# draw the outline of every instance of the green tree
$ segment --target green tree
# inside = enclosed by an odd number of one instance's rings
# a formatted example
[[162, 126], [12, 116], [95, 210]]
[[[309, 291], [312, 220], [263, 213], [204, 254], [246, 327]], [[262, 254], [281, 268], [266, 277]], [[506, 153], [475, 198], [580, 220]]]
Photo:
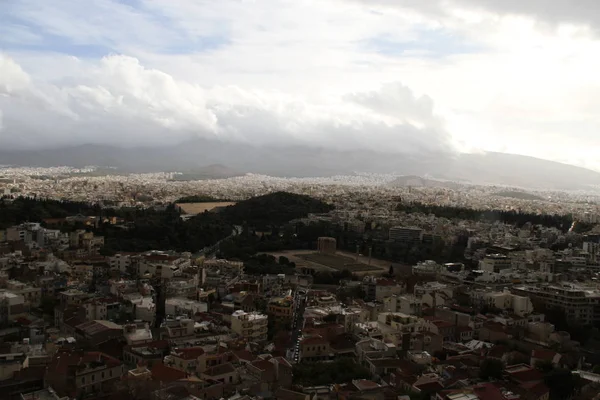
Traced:
[[554, 366], [551, 361], [545, 360], [540, 360], [535, 363], [535, 368], [542, 372], [542, 373], [546, 374], [550, 372], [554, 369]]
[[332, 313], [325, 316], [323, 319], [324, 322], [336, 322], [337, 320], [337, 315]]
[[479, 377], [484, 380], [493, 379], [501, 379], [503, 373], [504, 367], [503, 362], [499, 360], [494, 358], [488, 358], [483, 361], [480, 367]]
[[557, 400], [569, 399], [574, 395], [578, 384], [577, 377], [568, 369], [561, 368], [557, 369], [554, 369], [545, 375], [544, 380], [550, 391], [550, 399]]

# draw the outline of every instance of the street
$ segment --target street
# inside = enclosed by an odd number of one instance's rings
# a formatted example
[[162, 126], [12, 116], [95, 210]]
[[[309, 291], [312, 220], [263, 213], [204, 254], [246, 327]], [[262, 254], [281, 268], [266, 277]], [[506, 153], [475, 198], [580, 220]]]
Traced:
[[294, 296], [294, 313], [292, 319], [292, 333], [290, 341], [290, 347], [288, 351], [293, 362], [298, 362], [300, 357], [300, 346], [301, 334], [304, 322], [303, 317], [305, 306], [306, 301], [306, 297], [305, 293], [299, 293], [303, 290], [296, 290]]

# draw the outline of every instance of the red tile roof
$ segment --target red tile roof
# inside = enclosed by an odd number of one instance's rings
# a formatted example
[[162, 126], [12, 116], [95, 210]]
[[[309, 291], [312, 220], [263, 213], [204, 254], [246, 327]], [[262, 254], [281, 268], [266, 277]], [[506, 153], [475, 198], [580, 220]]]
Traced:
[[204, 375], [215, 377], [225, 374], [227, 374], [234, 373], [236, 370], [231, 363], [226, 363], [210, 368], [204, 372]]
[[502, 391], [499, 387], [492, 383], [483, 383], [473, 387], [473, 391], [480, 399], [485, 400], [506, 400], [506, 398]]
[[200, 347], [193, 347], [189, 348], [177, 348], [172, 351], [172, 355], [179, 358], [186, 360], [193, 360], [205, 354], [204, 348]]
[[89, 352], [66, 350], [59, 350], [54, 356], [46, 368], [47, 373], [55, 374], [68, 375], [69, 367], [76, 366], [84, 366], [87, 364], [94, 362], [99, 362], [105, 364], [107, 368], [113, 368], [122, 364], [119, 360], [104, 353], [98, 352]]
[[153, 365], [151, 372], [152, 379], [162, 382], [173, 382], [187, 377], [187, 374], [185, 372], [172, 368], [161, 363], [157, 363]]
[[258, 360], [251, 363], [256, 368], [260, 370], [265, 371], [270, 370], [274, 368], [274, 366], [271, 362], [264, 360]]
[[320, 336], [312, 336], [310, 337], [305, 338], [301, 341], [301, 345], [317, 345], [326, 344], [329, 342]]
[[238, 360], [251, 361], [255, 360], [256, 356], [249, 351], [245, 350], [241, 350], [237, 351], [232, 352], [237, 358]]
[[531, 354], [532, 358], [539, 359], [547, 361], [552, 361], [557, 354], [556, 352], [548, 349], [534, 349]]
[[447, 328], [452, 327], [455, 325], [447, 321], [440, 320], [436, 320], [431, 322], [439, 328]]
[[526, 382], [522, 384], [521, 383], [520, 387], [526, 390], [528, 394], [532, 395], [536, 398], [540, 398], [545, 395], [549, 392], [549, 388], [542, 382]]
[[544, 378], [542, 373], [536, 369], [529, 367], [525, 367], [514, 372], [506, 371], [511, 378], [515, 381], [520, 383], [529, 382], [541, 382]]
[[353, 384], [359, 391], [373, 389], [380, 387], [380, 385], [375, 382], [369, 380], [363, 379], [358, 380], [352, 381]]

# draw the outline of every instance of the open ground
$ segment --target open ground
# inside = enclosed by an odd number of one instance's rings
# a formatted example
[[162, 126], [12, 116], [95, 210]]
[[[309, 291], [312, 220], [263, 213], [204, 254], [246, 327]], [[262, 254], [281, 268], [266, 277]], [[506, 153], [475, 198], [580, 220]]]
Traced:
[[234, 202], [201, 202], [199, 203], [179, 203], [175, 205], [180, 208], [185, 214], [194, 215], [202, 213], [206, 211], [210, 211], [218, 207], [225, 207], [237, 204]]
[[387, 273], [391, 264], [389, 261], [372, 258], [371, 265], [368, 265], [368, 257], [362, 256], [358, 256], [349, 252], [337, 251], [335, 255], [328, 255], [320, 254], [313, 250], [288, 250], [279, 252], [267, 253], [277, 257], [282, 256], [287, 257], [290, 261], [295, 263], [297, 269], [308, 268], [314, 269], [318, 271], [341, 271], [346, 269], [353, 273], [361, 275], [369, 273]]

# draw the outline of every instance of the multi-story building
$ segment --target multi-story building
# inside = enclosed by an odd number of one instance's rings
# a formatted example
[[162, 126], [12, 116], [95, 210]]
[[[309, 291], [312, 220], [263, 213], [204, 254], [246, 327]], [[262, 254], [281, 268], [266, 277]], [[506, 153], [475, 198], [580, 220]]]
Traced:
[[137, 272], [138, 276], [144, 276], [148, 275], [153, 276], [159, 276], [163, 278], [170, 278], [181, 275], [182, 271], [186, 268], [190, 266], [190, 259], [176, 254], [170, 254], [163, 252], [154, 251], [143, 254], [141, 257], [139, 263], [137, 263]]
[[24, 314], [28, 311], [28, 307], [26, 307], [24, 298], [20, 295], [4, 290], [0, 290], [0, 323], [5, 324]]
[[491, 255], [486, 255], [484, 259], [479, 262], [479, 268], [484, 271], [498, 273], [506, 269], [512, 268], [512, 262], [510, 258], [504, 255], [500, 254], [493, 254]]
[[300, 360], [310, 362], [328, 360], [334, 355], [331, 354], [330, 343], [326, 339], [318, 335], [305, 337], [300, 343]]
[[383, 302], [383, 310], [394, 313], [401, 313], [409, 315], [421, 315], [422, 311], [422, 299], [413, 295], [407, 295], [399, 296], [395, 295], [385, 298]]
[[124, 253], [119, 253], [107, 258], [111, 269], [114, 270], [118, 270], [121, 272], [125, 272], [129, 270], [135, 263], [137, 258], [136, 255]]
[[86, 314], [86, 319], [93, 320], [108, 320], [115, 319], [120, 309], [121, 304], [117, 298], [96, 298], [88, 300], [82, 304]]
[[406, 289], [406, 285], [402, 285], [391, 279], [381, 278], [374, 278], [363, 281], [362, 286], [366, 299], [371, 300], [383, 301], [387, 297], [394, 295], [399, 295], [404, 293]]
[[118, 360], [104, 353], [98, 352], [91, 352], [64, 350], [59, 350], [54, 356], [46, 368], [45, 379], [45, 384], [52, 387], [56, 392], [62, 396], [68, 396], [72, 398], [82, 398], [89, 395], [110, 392], [112, 388], [121, 378], [124, 373], [124, 368], [122, 363]]
[[163, 333], [165, 339], [173, 340], [175, 339], [190, 338], [195, 335], [195, 324], [193, 320], [185, 318], [181, 318], [183, 319], [168, 320], [162, 323], [165, 330]]
[[521, 317], [529, 315], [533, 312], [533, 305], [529, 297], [525, 296], [520, 296], [512, 293], [507, 288], [502, 291], [488, 291], [480, 290], [471, 292], [471, 297], [473, 304], [479, 307], [486, 306], [506, 311], [510, 311]]
[[275, 321], [280, 322], [284, 322], [289, 321], [293, 318], [294, 302], [292, 296], [287, 296], [285, 297], [280, 297], [271, 299], [268, 304], [267, 308], [267, 312], [269, 316], [273, 317]]
[[268, 316], [257, 312], [250, 312], [248, 313], [241, 310], [237, 310], [232, 314], [231, 321], [231, 329], [240, 336], [251, 341], [263, 341], [267, 339]]
[[156, 363], [162, 362], [164, 357], [168, 354], [169, 344], [167, 340], [161, 340], [141, 344], [125, 346], [123, 352], [123, 358], [126, 363], [130, 365], [136, 365], [143, 363], [150, 368]]
[[568, 320], [577, 321], [586, 325], [590, 325], [600, 322], [600, 291], [594, 287], [588, 287], [573, 283], [558, 284], [542, 286], [523, 286], [513, 287], [512, 291], [516, 294], [529, 297], [534, 304], [538, 304], [550, 308], [557, 308], [563, 310]]
[[198, 369], [199, 364], [201, 364], [200, 360], [205, 354], [203, 347], [191, 347], [187, 348], [176, 348], [172, 350], [170, 354], [164, 358], [165, 365], [193, 375]]
[[41, 288], [37, 287], [30, 286], [24, 283], [18, 281], [12, 280], [7, 281], [7, 289], [11, 292], [24, 297], [25, 303], [30, 305], [33, 307], [38, 307], [41, 303]]
[[70, 233], [69, 236], [69, 244], [71, 248], [76, 249], [82, 249], [89, 254], [98, 254], [100, 249], [104, 246], [104, 238], [99, 236], [94, 236], [93, 232], [88, 232], [84, 230], [77, 230]]

